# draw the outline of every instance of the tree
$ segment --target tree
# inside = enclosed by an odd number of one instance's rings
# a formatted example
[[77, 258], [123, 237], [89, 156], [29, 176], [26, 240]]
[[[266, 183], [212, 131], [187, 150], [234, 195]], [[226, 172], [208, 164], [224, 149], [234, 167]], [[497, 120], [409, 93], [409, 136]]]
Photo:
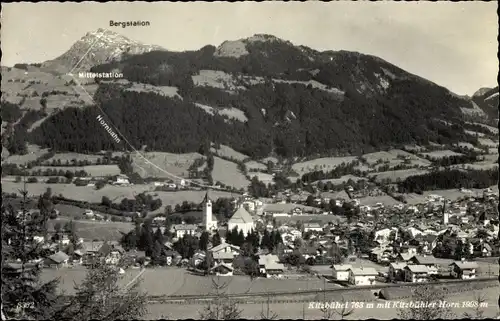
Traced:
[[354, 313], [354, 309], [353, 308], [349, 308], [349, 302], [344, 299], [343, 295], [340, 301], [340, 308], [334, 310], [333, 312], [339, 316], [340, 320], [344, 320], [345, 318], [346, 317]]
[[[41, 320], [39, 319], [56, 319], [53, 314], [59, 298], [56, 294], [58, 280], [52, 280], [48, 282], [40, 282], [40, 265], [30, 262], [41, 257], [41, 243], [34, 241], [34, 236], [41, 235], [46, 235], [46, 226], [48, 219], [48, 212], [44, 211], [33, 215], [28, 215], [27, 207], [27, 193], [25, 184], [24, 189], [20, 191], [22, 197], [20, 212], [12, 206], [2, 206], [2, 230], [1, 234], [2, 242], [2, 288], [1, 292], [2, 312], [8, 318]], [[5, 268], [9, 265], [11, 269]]]
[[112, 203], [108, 196], [102, 196], [101, 204], [107, 207], [111, 207]]
[[484, 314], [483, 305], [486, 300], [484, 294], [478, 293], [476, 293], [474, 297], [474, 301], [468, 303], [472, 305], [469, 307], [474, 309], [472, 313], [466, 312], [465, 311], [464, 316], [465, 318], [474, 319], [484, 319]]
[[205, 232], [202, 233], [200, 237], [199, 246], [201, 250], [206, 251], [208, 246], [209, 238], [210, 237], [209, 233], [205, 231]]
[[76, 295], [71, 297], [67, 303], [58, 311], [55, 320], [95, 320], [138, 319], [146, 314], [147, 300], [147, 295], [139, 290], [140, 283], [141, 279], [135, 280], [123, 287], [119, 285], [121, 277], [118, 271], [119, 267], [106, 264], [98, 260], [87, 272], [86, 277], [82, 283], [75, 286]]
[[232, 320], [237, 319], [241, 317], [242, 310], [240, 310], [236, 302], [230, 299], [228, 295], [225, 293], [228, 283], [221, 282], [221, 278], [218, 276], [216, 277], [212, 277], [212, 286], [214, 298], [205, 306], [202, 312], [200, 312], [200, 318], [203, 320]]
[[214, 247], [220, 245], [221, 243], [221, 239], [220, 235], [218, 231], [215, 231], [217, 232], [213, 235], [212, 240], [212, 244]]
[[260, 315], [261, 319], [266, 320], [273, 320], [278, 319], [278, 314], [274, 312], [270, 309], [270, 295], [268, 292], [267, 295], [266, 309], [264, 311], [264, 305], [262, 305], [262, 307]]
[[423, 285], [414, 288], [412, 292], [411, 301], [422, 303], [423, 307], [408, 307], [398, 309], [398, 314], [401, 319], [410, 320], [408, 319], [423, 320], [450, 319], [454, 318], [454, 315], [449, 307], [443, 307], [439, 306], [439, 301], [445, 301], [445, 295], [443, 291], [432, 285]]

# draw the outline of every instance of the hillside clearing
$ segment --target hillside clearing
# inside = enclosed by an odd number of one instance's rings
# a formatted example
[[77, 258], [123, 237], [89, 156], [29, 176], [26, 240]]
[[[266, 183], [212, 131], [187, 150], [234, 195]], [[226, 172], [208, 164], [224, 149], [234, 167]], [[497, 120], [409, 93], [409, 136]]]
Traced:
[[249, 158], [249, 156], [248, 156], [236, 151], [230, 147], [225, 145], [221, 144], [219, 148], [217, 150], [215, 147], [211, 147], [211, 152], [217, 154], [215, 155], [223, 157], [225, 158], [234, 159], [238, 161], [242, 161]]
[[429, 173], [429, 171], [427, 170], [415, 169], [406, 169], [404, 170], [389, 171], [383, 172], [373, 173], [369, 174], [369, 177], [375, 177], [376, 182], [381, 182], [388, 179], [392, 183], [394, 183], [400, 180], [402, 181], [408, 177], [413, 176], [423, 175]]
[[266, 187], [268, 184], [272, 184], [274, 183], [273, 179], [273, 175], [265, 173], [259, 172], [250, 172], [249, 174], [250, 178], [257, 177], [259, 181], [260, 181], [266, 184]]
[[[29, 195], [34, 196], [42, 195], [48, 187], [52, 189], [52, 194], [57, 196], [61, 195], [66, 198], [76, 200], [97, 203], [101, 202], [103, 196], [106, 196], [115, 202], [120, 201], [124, 198], [134, 199], [137, 194], [144, 192], [150, 191], [155, 187], [152, 185], [136, 185], [124, 187], [119, 186], [107, 185], [98, 191], [93, 187], [86, 187], [88, 186], [79, 187], [73, 184], [52, 184], [48, 185], [44, 183], [31, 183], [26, 185]], [[14, 193], [19, 194], [19, 189], [22, 189], [22, 183], [10, 182], [2, 179], [2, 191], [8, 193]]]
[[112, 176], [120, 174], [120, 170], [118, 165], [111, 164], [113, 165], [99, 165], [77, 166], [35, 166], [29, 171], [32, 172], [39, 170], [43, 171], [50, 170], [54, 170], [58, 171], [61, 170], [64, 172], [69, 171], [74, 172], [83, 170], [93, 177], [106, 176]]
[[7, 157], [3, 163], [22, 165], [25, 165], [26, 163], [34, 161], [43, 155], [47, 154], [49, 151], [49, 149], [42, 149], [39, 147], [35, 145], [28, 145], [27, 148], [27, 154], [23, 155], [11, 155]]
[[334, 179], [328, 179], [316, 181], [311, 184], [315, 184], [314, 185], [318, 184], [318, 182], [327, 183], [329, 182], [333, 184], [334, 185], [339, 185], [345, 183], [349, 180], [351, 180], [355, 182], [362, 180], [366, 180], [366, 178], [356, 176], [352, 175], [344, 175], [344, 176]]
[[419, 166], [427, 166], [431, 164], [431, 162], [425, 159], [420, 158], [408, 152], [402, 150], [396, 149], [392, 149], [394, 150], [376, 152], [363, 155], [363, 157], [369, 165], [373, 167], [377, 162], [381, 161], [387, 164], [392, 167], [405, 163], [405, 158], [410, 165]]
[[[170, 192], [158, 191], [157, 191], [147, 193], [154, 196], [152, 197], [161, 199], [163, 209], [166, 205], [170, 205], [173, 207], [177, 204], [181, 204], [185, 201], [189, 202], [193, 202], [197, 204], [201, 203], [207, 191], [180, 191]], [[213, 201], [215, 201], [219, 198], [228, 198], [240, 196], [236, 193], [214, 190], [210, 190], [210, 196]]]
[[[175, 154], [163, 152], [148, 152], [143, 154], [144, 156], [149, 162], [148, 162], [143, 158], [135, 153], [131, 155], [134, 171], [144, 178], [148, 177], [167, 178], [174, 179], [172, 175], [166, 174], [169, 173], [181, 177], [188, 177], [188, 170], [195, 160], [201, 158], [205, 158], [204, 156], [198, 153]], [[157, 168], [149, 163], [150, 162], [157, 166]]]
[[243, 122], [247, 122], [248, 120], [243, 111], [233, 107], [219, 107], [215, 108], [210, 106], [198, 103], [194, 103], [194, 105], [202, 109], [208, 114], [212, 116], [217, 115], [226, 116], [228, 119]]
[[232, 162], [224, 160], [218, 157], [214, 157], [214, 167], [212, 172], [212, 176], [214, 183], [218, 181], [228, 186], [231, 186], [239, 189], [242, 188], [246, 189], [250, 183], [247, 179], [238, 169], [236, 164]]
[[245, 165], [248, 171], [253, 170], [266, 170], [267, 168], [267, 166], [261, 163], [252, 160], [245, 163]]
[[327, 172], [332, 170], [343, 163], [348, 164], [354, 162], [358, 158], [354, 156], [348, 156], [346, 157], [332, 157], [320, 158], [308, 161], [300, 162], [292, 165], [292, 170], [301, 175], [308, 172], [323, 170], [323, 172]]
[[70, 164], [73, 159], [77, 161], [87, 161], [92, 163], [96, 163], [98, 159], [102, 159], [102, 156], [98, 155], [89, 154], [73, 153], [57, 153], [52, 157], [43, 163], [46, 164], [51, 164], [53, 160], [54, 161], [59, 161], [64, 164], [65, 164], [67, 160]]
[[425, 153], [422, 154], [425, 156], [427, 156], [431, 158], [440, 159], [445, 157], [456, 156], [460, 156], [464, 154], [459, 153], [449, 150], [439, 150], [437, 151], [433, 151]]

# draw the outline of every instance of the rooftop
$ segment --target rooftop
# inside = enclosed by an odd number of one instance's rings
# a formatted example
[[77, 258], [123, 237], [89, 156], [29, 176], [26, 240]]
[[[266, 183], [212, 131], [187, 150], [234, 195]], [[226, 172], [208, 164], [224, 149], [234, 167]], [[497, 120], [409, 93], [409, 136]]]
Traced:
[[246, 210], [244, 207], [240, 207], [233, 215], [229, 220], [228, 223], [253, 223], [253, 220], [251, 216]]

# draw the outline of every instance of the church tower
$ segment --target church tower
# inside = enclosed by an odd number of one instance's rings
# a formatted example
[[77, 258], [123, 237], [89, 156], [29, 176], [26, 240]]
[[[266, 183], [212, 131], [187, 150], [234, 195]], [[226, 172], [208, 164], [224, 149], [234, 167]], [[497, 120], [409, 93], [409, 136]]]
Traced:
[[212, 219], [212, 201], [211, 201], [209, 196], [209, 192], [207, 191], [205, 196], [203, 200], [203, 224], [206, 231], [207, 231], [211, 230], [215, 222]]

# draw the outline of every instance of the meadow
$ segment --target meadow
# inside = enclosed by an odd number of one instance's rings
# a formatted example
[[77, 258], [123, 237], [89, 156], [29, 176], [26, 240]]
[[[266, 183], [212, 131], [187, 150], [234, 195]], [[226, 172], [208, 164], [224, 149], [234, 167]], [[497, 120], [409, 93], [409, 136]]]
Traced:
[[343, 163], [348, 164], [358, 159], [354, 156], [349, 156], [347, 157], [332, 157], [320, 158], [312, 160], [296, 163], [292, 165], [292, 170], [301, 175], [305, 173], [317, 170], [323, 170], [325, 173], [332, 170]]
[[147, 160], [147, 161], [135, 152], [131, 156], [133, 164], [134, 172], [137, 172], [142, 178], [153, 177], [175, 179], [172, 175], [188, 178], [188, 170], [195, 160], [201, 158], [205, 158], [204, 156], [198, 153], [193, 153], [177, 154], [162, 152], [147, 152], [142, 154]]
[[214, 157], [214, 165], [212, 173], [212, 177], [215, 184], [218, 181], [228, 186], [234, 187], [238, 189], [242, 188], [246, 189], [250, 183], [241, 171], [237, 168], [237, 164], [223, 159], [218, 157]]

